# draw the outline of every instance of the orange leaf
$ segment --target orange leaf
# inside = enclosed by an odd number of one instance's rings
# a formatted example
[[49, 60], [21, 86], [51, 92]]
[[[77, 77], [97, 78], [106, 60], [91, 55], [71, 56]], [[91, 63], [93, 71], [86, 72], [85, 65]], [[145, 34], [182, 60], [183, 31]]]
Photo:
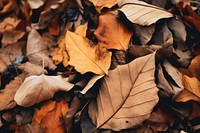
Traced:
[[191, 62], [191, 63], [188, 69], [189, 69], [190, 72], [192, 72], [192, 74], [200, 80], [200, 62], [199, 64], [200, 60], [200, 55], [197, 55]]
[[103, 46], [108, 49], [112, 49], [125, 50], [128, 48], [129, 42], [132, 35], [132, 32], [127, 29], [123, 24], [117, 17], [115, 12], [110, 12], [105, 14], [104, 14], [99, 17], [99, 23], [98, 27], [94, 33], [96, 37], [98, 40], [98, 44]]
[[194, 26], [200, 33], [200, 17], [195, 13], [190, 5], [183, 3], [185, 2], [180, 2], [177, 6], [179, 10], [181, 15], [185, 20], [189, 22], [193, 25], [194, 25]]
[[64, 117], [66, 114], [68, 110], [68, 104], [63, 100], [59, 101], [61, 102], [49, 101], [45, 104], [43, 104], [40, 110], [38, 109], [35, 110], [35, 113], [33, 117], [33, 124], [38, 124], [44, 127], [45, 127], [44, 133], [63, 133], [65, 132], [64, 121]]
[[60, 29], [59, 20], [58, 16], [57, 16], [53, 18], [50, 23], [49, 28], [49, 33], [52, 35], [58, 36], [60, 32]]

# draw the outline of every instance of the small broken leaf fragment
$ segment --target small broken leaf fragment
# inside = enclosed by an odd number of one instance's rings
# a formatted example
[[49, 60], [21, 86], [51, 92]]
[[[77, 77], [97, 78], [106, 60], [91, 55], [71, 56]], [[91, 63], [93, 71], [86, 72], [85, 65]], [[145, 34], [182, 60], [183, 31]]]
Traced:
[[123, 24], [119, 18], [117, 18], [116, 12], [109, 12], [105, 14], [104, 14], [99, 17], [99, 23], [98, 27], [94, 33], [98, 41], [98, 45], [100, 45], [108, 49], [113, 49], [122, 50], [126, 51], [128, 48], [128, 44], [129, 46], [130, 39], [133, 33]]
[[117, 4], [117, 0], [88, 0], [93, 3], [99, 13], [101, 10], [102, 9], [105, 7], [110, 8]]
[[26, 107], [28, 107], [38, 103], [44, 100], [46, 100], [52, 98], [56, 92], [60, 91], [64, 91], [66, 92], [70, 90], [74, 85], [68, 82], [60, 76], [47, 76], [43, 74], [39, 76], [31, 76], [25, 79], [23, 83], [16, 93], [14, 99], [17, 103], [19, 105]]
[[173, 14], [170, 13], [166, 11], [162, 8], [152, 5], [148, 4], [145, 2], [137, 0], [118, 0], [118, 4], [120, 8], [119, 11], [121, 11], [127, 18], [127, 19], [133, 23], [135, 23], [144, 26], [148, 26], [154, 23], [160, 19], [164, 18], [168, 18], [173, 17]]
[[155, 70], [155, 52], [149, 55], [138, 58], [134, 60], [128, 64], [120, 66], [113, 70], [109, 71], [108, 76], [104, 77], [96, 100], [98, 102], [92, 101], [89, 105], [89, 115], [93, 122], [97, 126], [97, 130], [99, 128], [113, 129], [111, 130], [118, 131], [124, 129], [131, 128], [135, 127], [139, 125], [149, 117], [154, 107], [158, 101], [158, 97], [157, 93], [159, 89], [156, 87], [154, 74]]
[[16, 78], [7, 85], [6, 86], [4, 89], [0, 90], [0, 111], [9, 109], [13, 108], [16, 104], [14, 101], [14, 96], [16, 92], [20, 87], [25, 77], [25, 76], [26, 75], [22, 74], [18, 76]]
[[64, 122], [64, 118], [68, 110], [68, 103], [67, 103], [63, 100], [59, 101], [61, 102], [51, 101], [52, 100], [45, 102], [41, 107], [40, 109], [35, 109], [35, 112], [33, 118], [33, 124], [38, 124], [45, 128], [43, 133], [49, 133], [53, 132], [58, 133], [64, 133], [65, 131]]
[[110, 66], [111, 60], [111, 52], [109, 52], [104, 48], [98, 45], [94, 46], [90, 40], [79, 35], [75, 33], [68, 31], [65, 38], [66, 46], [67, 51], [70, 57], [68, 64], [74, 66], [76, 70], [82, 74], [86, 73], [87, 72], [92, 72], [96, 74], [107, 74]]

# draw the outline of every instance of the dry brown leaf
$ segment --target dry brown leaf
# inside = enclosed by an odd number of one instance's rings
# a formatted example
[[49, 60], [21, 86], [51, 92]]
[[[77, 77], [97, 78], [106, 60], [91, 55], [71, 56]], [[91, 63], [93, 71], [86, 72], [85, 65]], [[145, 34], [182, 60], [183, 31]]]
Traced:
[[160, 19], [165, 18], [169, 18], [174, 16], [170, 13], [166, 11], [162, 8], [152, 5], [148, 4], [145, 2], [137, 0], [118, 0], [118, 4], [120, 8], [119, 11], [121, 11], [127, 18], [127, 19], [133, 23], [135, 23], [144, 26], [148, 26], [154, 23]]
[[15, 43], [25, 35], [25, 32], [21, 31], [20, 31], [14, 30], [16, 31], [5, 31], [2, 38], [1, 42], [5, 45], [6, 44], [10, 44]]
[[154, 74], [155, 70], [155, 53], [149, 55], [141, 57], [136, 59], [130, 63], [125, 65], [119, 66], [115, 69], [110, 71], [109, 72], [108, 76], [104, 77], [96, 100], [97, 103], [94, 101], [90, 103], [89, 108], [89, 114], [92, 121], [96, 124], [97, 128], [102, 128], [111, 129], [116, 131], [124, 129], [136, 127], [149, 117], [154, 107], [158, 101], [158, 97], [157, 93], [159, 89], [156, 87]]
[[98, 40], [98, 45], [100, 45], [108, 49], [115, 49], [127, 51], [125, 50], [128, 49], [129, 42], [131, 37], [133, 33], [127, 29], [121, 21], [117, 18], [116, 13], [117, 12], [109, 12], [105, 14], [104, 14], [99, 17], [99, 23], [98, 27], [94, 33], [94, 34]]
[[53, 63], [52, 59], [49, 58], [47, 50], [47, 46], [46, 46], [44, 41], [38, 32], [34, 29], [32, 29], [29, 34], [28, 36], [27, 47], [27, 56], [31, 64], [32, 63], [38, 65], [43, 66], [43, 60], [44, 62], [44, 67], [49, 67], [49, 69], [55, 69], [56, 67]]
[[15, 105], [16, 107], [16, 103], [14, 101], [14, 96], [16, 92], [20, 87], [25, 77], [25, 76], [26, 75], [22, 74], [18, 76], [12, 81], [7, 85], [6, 86], [4, 89], [0, 90], [0, 111], [10, 109], [14, 107]]
[[26, 76], [39, 75], [43, 74], [44, 72], [46, 75], [47, 71], [41, 66], [40, 66], [33, 64], [29, 62], [25, 62], [27, 63], [24, 63], [17, 67], [22, 70], [24, 74], [25, 72]]
[[14, 133], [43, 133], [44, 131], [44, 127], [40, 126], [42, 125], [34, 124], [29, 124], [21, 126], [20, 125], [20, 129]]
[[44, 4], [43, 0], [29, 0], [27, 1], [31, 8], [32, 9], [37, 9], [44, 5]]
[[[68, 110], [68, 104], [62, 100], [58, 103], [54, 101], [48, 101], [44, 104], [42, 105], [41, 109], [36, 109], [35, 112], [33, 120], [34, 125], [35, 124], [38, 124], [44, 127], [45, 127], [44, 133], [64, 133], [65, 131], [64, 122], [64, 118]], [[41, 120], [42, 121], [35, 121], [34, 119], [37, 119], [38, 116]]]
[[198, 55], [192, 59], [191, 64], [190, 64], [188, 69], [189, 69], [190, 72], [192, 72], [192, 74], [200, 80], [200, 55]]
[[198, 32], [200, 32], [200, 19], [199, 15], [196, 14], [190, 5], [183, 3], [185, 2], [181, 2], [177, 4], [177, 5], [178, 10], [179, 8], [180, 14], [185, 20], [189, 22], [195, 27]]
[[19, 105], [26, 107], [31, 106], [45, 100], [52, 98], [56, 92], [61, 91], [69, 91], [74, 85], [68, 82], [60, 76], [48, 76], [41, 74], [43, 75], [37, 76], [31, 76], [25, 79], [23, 83], [16, 93], [14, 99], [17, 103]]
[[92, 72], [96, 74], [107, 74], [110, 66], [111, 58], [111, 53], [109, 52], [104, 48], [99, 45], [93, 46], [92, 42], [86, 38], [83, 37], [75, 33], [68, 31], [65, 38], [66, 48], [68, 53], [70, 57], [69, 64], [70, 65], [74, 66], [76, 70], [82, 74], [86, 73], [87, 72]]
[[17, 11], [18, 6], [17, 5], [16, 1], [14, 0], [4, 0], [4, 2], [2, 2], [6, 5], [3, 5], [3, 9], [0, 10], [0, 15], [8, 13], [13, 11]]
[[93, 3], [96, 8], [96, 9], [99, 13], [104, 7], [108, 8], [112, 8], [113, 6], [117, 4], [117, 0], [88, 0]]
[[6, 31], [12, 31], [13, 30], [20, 24], [21, 20], [15, 19], [16, 18], [7, 17], [1, 22], [0, 23], [0, 33], [4, 33]]
[[191, 100], [195, 101], [200, 102], [200, 98], [194, 94], [190, 91], [189, 91], [186, 89], [184, 89], [174, 100], [178, 102], [186, 102]]
[[52, 19], [49, 26], [49, 32], [51, 35], [58, 36], [60, 32], [59, 18], [60, 17], [56, 16], [53, 18]]

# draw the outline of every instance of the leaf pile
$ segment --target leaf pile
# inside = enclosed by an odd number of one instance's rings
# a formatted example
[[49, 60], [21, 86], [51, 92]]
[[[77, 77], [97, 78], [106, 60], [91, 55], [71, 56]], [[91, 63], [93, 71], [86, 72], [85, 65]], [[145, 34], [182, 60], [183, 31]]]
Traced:
[[0, 0], [0, 7], [0, 126], [0, 132], [5, 133], [11, 132], [22, 133], [67, 133], [118, 132], [125, 133], [129, 132], [138, 133], [148, 133], [167, 132], [171, 133], [180, 132], [200, 132], [200, 115], [199, 111], [200, 107], [200, 41], [199, 37], [200, 33], [200, 16], [199, 2], [195, 0], [190, 1], [186, 0], [173, 1], [175, 0], [164, 0], [161, 2], [157, 0], [58, 0], [51, 1], [44, 0]]

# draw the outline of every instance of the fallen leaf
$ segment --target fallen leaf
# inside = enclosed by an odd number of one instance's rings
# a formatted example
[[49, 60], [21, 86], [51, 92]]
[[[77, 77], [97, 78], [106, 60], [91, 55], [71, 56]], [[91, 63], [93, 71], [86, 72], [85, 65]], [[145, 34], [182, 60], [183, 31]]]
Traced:
[[108, 8], [112, 8], [113, 6], [117, 4], [117, 0], [88, 0], [93, 3], [94, 7], [95, 6], [97, 11], [100, 12], [104, 7]]
[[173, 15], [165, 10], [165, 9], [155, 6], [148, 4], [145, 2], [137, 0], [118, 0], [118, 6], [120, 7], [119, 11], [121, 11], [127, 18], [127, 19], [133, 23], [135, 23], [144, 26], [148, 26], [154, 23], [160, 19], [164, 18], [168, 18], [173, 17]]
[[111, 64], [110, 68], [111, 70], [116, 68], [118, 65], [122, 65], [127, 63], [128, 61], [128, 56], [126, 51], [120, 50], [112, 50], [111, 53], [112, 51]]
[[35, 75], [39, 75], [38, 76], [44, 73], [47, 74], [45, 73], [49, 73], [43, 68], [41, 67], [43, 66], [36, 65], [29, 62], [25, 62], [27, 63], [24, 63], [17, 67], [22, 70], [25, 75], [26, 73], [27, 78], [29, 76]]
[[96, 74], [107, 74], [110, 66], [111, 58], [111, 53], [109, 52], [104, 48], [98, 45], [94, 46], [91, 45], [93, 45], [88, 39], [69, 31], [68, 31], [65, 38], [66, 48], [67, 51], [70, 57], [68, 64], [74, 66], [76, 70], [82, 74], [86, 73], [87, 72], [92, 72]]
[[12, 81], [7, 85], [6, 86], [4, 89], [0, 90], [0, 111], [10, 109], [14, 107], [15, 105], [16, 107], [16, 104], [14, 100], [14, 96], [16, 92], [20, 87], [25, 77], [25, 76], [26, 75], [22, 74], [18, 76]]
[[51, 35], [58, 36], [60, 32], [59, 18], [60, 17], [56, 16], [53, 18], [52, 19], [49, 26], [49, 32]]
[[82, 37], [86, 37], [88, 26], [88, 22], [84, 23], [86, 24], [81, 25], [76, 28], [75, 33], [82, 36]]
[[20, 24], [21, 20], [9, 17], [7, 17], [1, 22], [0, 23], [0, 33], [4, 33], [6, 31], [11, 31], [15, 29], [16, 29], [16, 27]]
[[200, 82], [197, 78], [193, 77], [191, 78], [185, 75], [183, 77], [183, 84], [185, 88], [186, 89], [191, 92], [195, 95], [200, 98]]
[[29, 0], [27, 1], [31, 8], [32, 9], [37, 9], [44, 5], [44, 4], [43, 0]]
[[4, 45], [5, 47], [5, 44], [10, 44], [15, 43], [25, 35], [25, 32], [21, 31], [14, 30], [16, 31], [5, 31], [4, 33], [1, 41]]
[[[3, 58], [2, 60], [0, 55], [0, 73], [4, 72], [6, 70], [7, 66], [5, 62], [4, 63]], [[0, 86], [1, 86], [1, 85], [0, 84]]]
[[[59, 133], [64, 133], [65, 131], [64, 122], [64, 118], [68, 110], [68, 104], [62, 100], [60, 102], [50, 101], [48, 101], [41, 106], [41, 109], [36, 109], [35, 112], [33, 120], [33, 124], [38, 124], [45, 128], [44, 131], [44, 133], [50, 133], [54, 132]], [[41, 119], [41, 121], [34, 121], [35, 117], [37, 120], [37, 117], [40, 117]], [[42, 113], [46, 112], [45, 113], [45, 114]], [[44, 107], [44, 112], [43, 110]], [[42, 114], [42, 118], [41, 116]]]
[[37, 76], [31, 76], [25, 79], [23, 83], [16, 93], [14, 99], [17, 103], [17, 104], [22, 106], [27, 107], [31, 106], [45, 100], [52, 98], [56, 92], [61, 91], [69, 91], [74, 85], [68, 82], [60, 76], [48, 76], [41, 74], [43, 75]]
[[136, 58], [137, 57], [141, 57], [152, 53], [154, 51], [149, 48], [148, 47], [148, 46], [135, 45], [131, 45], [128, 50], [128, 54], [129, 53], [135, 57]]
[[14, 0], [4, 0], [4, 2], [2, 3], [6, 4], [2, 7], [4, 8], [0, 10], [0, 15], [2, 15], [13, 11], [17, 11], [18, 6], [17, 5], [16, 1]]
[[16, 131], [16, 133], [43, 133], [45, 129], [45, 128], [40, 125], [36, 124], [28, 124], [26, 125], [20, 126], [20, 127], [19, 131]]
[[199, 27], [200, 23], [200, 18], [194, 11], [190, 5], [183, 3], [185, 2], [181, 2], [177, 4], [177, 8], [179, 9], [180, 13], [180, 14], [184, 19], [192, 24], [196, 29], [196, 31], [197, 29], [199, 33], [200, 31], [200, 25]]
[[49, 69], [53, 69], [53, 71], [56, 67], [53, 63], [53, 62], [49, 57], [47, 51], [47, 46], [44, 45], [44, 42], [42, 38], [38, 32], [34, 29], [32, 29], [29, 34], [28, 37], [27, 46], [26, 50], [27, 52], [26, 54], [30, 62], [31, 63], [42, 66], [43, 64], [43, 60], [44, 62], [44, 67], [49, 67]]
[[199, 64], [200, 60], [200, 55], [195, 56], [192, 60], [191, 63], [191, 65], [190, 63], [188, 70], [189, 68], [189, 70], [194, 76], [198, 78], [199, 81], [200, 79], [200, 62]]
[[178, 102], [186, 102], [191, 100], [195, 101], [200, 102], [200, 98], [194, 94], [190, 91], [186, 89], [184, 89], [174, 100]]
[[154, 107], [158, 101], [158, 97], [157, 93], [159, 89], [156, 87], [154, 74], [155, 68], [155, 53], [149, 55], [141, 57], [136, 59], [130, 63], [125, 65], [119, 66], [115, 69], [110, 71], [109, 72], [108, 76], [104, 77], [96, 100], [97, 103], [94, 101], [89, 104], [89, 115], [92, 120], [96, 125], [97, 129], [102, 128], [111, 129], [117, 131], [124, 129], [136, 127], [149, 117]]
[[122, 50], [126, 51], [128, 48], [128, 44], [129, 46], [130, 39], [133, 33], [126, 27], [125, 26], [117, 17], [116, 12], [108, 12], [108, 13], [101, 15], [100, 15], [99, 19], [99, 23], [98, 27], [95, 31], [94, 34], [98, 41], [98, 45], [100, 45], [108, 49], [115, 49]]
[[175, 121], [175, 119], [172, 113], [168, 110], [164, 108], [157, 108], [159, 109], [154, 112], [152, 112], [152, 113], [148, 120], [147, 120], [149, 125], [153, 130], [155, 132], [160, 132], [165, 131], [171, 127]]

